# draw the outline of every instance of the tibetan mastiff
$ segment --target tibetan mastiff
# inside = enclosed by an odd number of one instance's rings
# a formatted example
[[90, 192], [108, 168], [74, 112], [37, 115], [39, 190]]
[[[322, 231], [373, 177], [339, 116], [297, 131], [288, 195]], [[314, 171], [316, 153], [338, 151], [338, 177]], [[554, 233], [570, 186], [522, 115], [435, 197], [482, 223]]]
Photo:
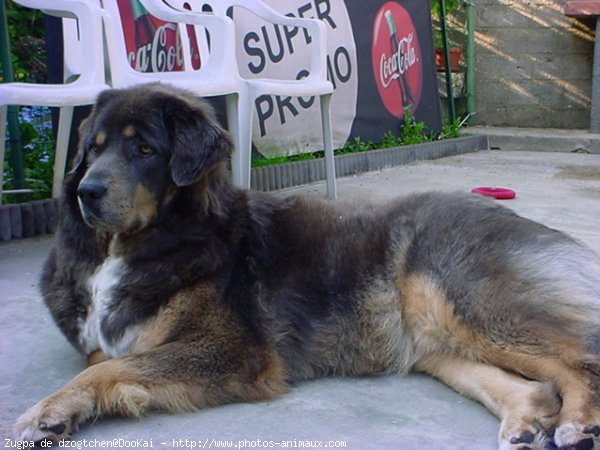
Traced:
[[556, 448], [592, 449], [600, 436], [600, 258], [567, 235], [526, 219], [479, 196], [433, 193], [415, 195], [378, 206], [360, 206], [300, 197], [281, 198], [234, 187], [226, 170], [233, 143], [205, 103], [187, 92], [156, 84], [102, 92], [90, 116], [81, 124], [79, 150], [63, 190], [59, 230], [42, 275], [42, 293], [52, 316], [70, 343], [88, 358], [88, 367], [60, 390], [30, 408], [16, 421], [16, 438], [36, 441], [69, 437], [86, 420], [107, 415], [139, 416], [151, 410], [183, 411], [231, 402], [255, 402], [278, 397], [297, 381], [327, 376], [362, 376], [367, 374], [425, 372], [484, 405], [501, 419], [499, 442], [501, 449]]

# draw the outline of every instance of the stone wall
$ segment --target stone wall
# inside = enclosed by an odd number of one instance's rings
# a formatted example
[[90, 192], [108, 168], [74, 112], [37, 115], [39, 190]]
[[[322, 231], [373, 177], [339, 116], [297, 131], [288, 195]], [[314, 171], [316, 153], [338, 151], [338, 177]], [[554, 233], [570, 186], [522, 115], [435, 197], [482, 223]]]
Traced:
[[563, 15], [564, 0], [474, 0], [476, 7], [476, 54], [476, 112], [475, 123], [480, 125], [555, 128], [588, 128], [591, 103], [592, 62], [594, 39], [594, 28]]

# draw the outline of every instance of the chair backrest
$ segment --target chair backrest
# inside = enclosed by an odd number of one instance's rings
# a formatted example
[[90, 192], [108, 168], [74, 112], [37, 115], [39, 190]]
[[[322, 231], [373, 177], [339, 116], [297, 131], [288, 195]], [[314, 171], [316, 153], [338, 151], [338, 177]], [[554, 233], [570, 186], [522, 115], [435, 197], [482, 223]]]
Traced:
[[205, 12], [210, 11], [220, 17], [232, 17], [236, 22], [234, 9], [241, 8], [271, 24], [289, 27], [302, 27], [309, 33], [311, 43], [309, 52], [310, 58], [309, 74], [303, 81], [308, 82], [314, 80], [327, 81], [327, 32], [325, 24], [316, 19], [287, 16], [278, 12], [261, 0], [163, 0], [177, 10], [187, 9], [197, 12]]
[[[95, 0], [31, 0], [15, 0], [15, 2], [23, 6], [35, 9], [40, 9], [50, 15], [63, 18], [63, 31], [65, 62], [65, 82], [69, 82], [85, 84], [104, 84], [104, 63], [102, 23], [102, 12]], [[79, 34], [79, 30], [85, 31]]]
[[151, 14], [176, 23], [186, 24], [189, 26], [181, 27], [182, 32], [190, 30], [192, 25], [195, 30], [198, 42], [202, 43], [200, 50], [207, 53], [209, 70], [213, 73], [222, 75], [237, 74], [237, 65], [235, 59], [235, 31], [233, 22], [229, 17], [206, 13], [190, 15], [180, 11], [189, 10], [187, 6], [182, 9], [173, 7], [170, 3], [162, 0], [139, 0], [148, 10]]
[[[162, 80], [166, 81], [187, 79], [198, 82], [202, 76], [225, 76], [233, 71], [230, 66], [233, 50], [233, 25], [222, 19], [209, 15], [200, 15], [197, 19], [198, 25], [203, 27], [214, 37], [212, 49], [208, 51], [205, 34], [197, 33], [192, 36], [188, 34], [190, 27], [178, 23], [185, 23], [182, 16], [160, 0], [143, 0], [139, 2], [145, 9], [144, 14], [137, 17], [125, 17], [122, 8], [124, 2], [117, 0], [101, 0], [104, 13], [104, 22], [110, 66], [111, 84], [117, 88], [139, 83], [143, 81]], [[142, 52], [135, 56], [127, 47], [124, 27], [129, 27], [133, 23], [133, 19], [137, 19], [138, 33], [152, 34], [152, 42], [137, 42], [143, 44], [133, 52]], [[143, 27], [154, 27], [158, 24], [157, 35], [153, 35], [153, 31], [143, 31]], [[189, 45], [190, 41], [199, 44], [193, 48]], [[142, 64], [137, 57], [143, 58]], [[132, 4], [140, 0], [131, 0]]]
[[63, 78], [66, 83], [73, 81], [81, 74], [82, 68], [81, 54], [83, 50], [80, 36], [78, 20], [70, 18], [62, 18], [62, 26], [63, 42], [65, 43], [63, 51]]

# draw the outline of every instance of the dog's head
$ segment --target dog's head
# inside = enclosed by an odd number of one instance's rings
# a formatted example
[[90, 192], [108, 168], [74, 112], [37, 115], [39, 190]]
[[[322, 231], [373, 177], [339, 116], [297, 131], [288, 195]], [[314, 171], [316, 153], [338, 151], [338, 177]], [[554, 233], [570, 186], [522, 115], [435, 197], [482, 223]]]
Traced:
[[181, 187], [199, 183], [225, 162], [233, 147], [229, 136], [217, 123], [210, 108], [206, 103], [189, 93], [159, 84], [149, 84], [121, 90], [109, 90], [101, 93], [90, 115], [80, 126], [80, 141], [73, 171], [82, 177], [75, 191], [84, 221], [92, 227], [109, 233], [130, 232], [144, 228], [153, 222], [161, 206]]

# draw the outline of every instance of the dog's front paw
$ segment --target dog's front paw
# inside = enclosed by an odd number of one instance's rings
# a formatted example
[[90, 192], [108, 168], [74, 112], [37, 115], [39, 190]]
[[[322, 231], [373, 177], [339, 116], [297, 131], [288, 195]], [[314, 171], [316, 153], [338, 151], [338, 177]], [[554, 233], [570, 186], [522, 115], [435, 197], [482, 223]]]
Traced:
[[71, 434], [77, 431], [79, 422], [79, 413], [68, 413], [62, 408], [53, 406], [53, 402], [45, 400], [36, 404], [19, 417], [13, 429], [14, 438], [21, 441], [32, 441], [38, 443], [45, 440], [50, 440], [55, 444], [64, 439], [70, 439]]

